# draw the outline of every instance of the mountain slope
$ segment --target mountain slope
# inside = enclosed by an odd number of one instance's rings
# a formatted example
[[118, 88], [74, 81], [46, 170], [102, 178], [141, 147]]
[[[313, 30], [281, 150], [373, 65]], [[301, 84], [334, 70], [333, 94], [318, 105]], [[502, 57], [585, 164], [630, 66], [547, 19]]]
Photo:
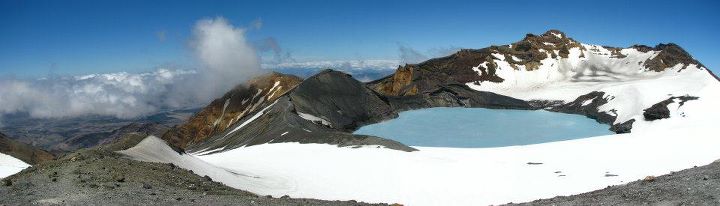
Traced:
[[8, 155], [19, 159], [28, 164], [35, 164], [51, 160], [55, 157], [55, 156], [48, 152], [32, 146], [15, 141], [9, 138], [2, 133], [0, 133], [0, 153]]
[[[542, 35], [529, 35], [518, 43], [475, 50], [464, 50], [453, 55], [399, 68], [394, 75], [358, 87], [347, 75], [327, 70], [304, 81], [319, 91], [305, 92], [303, 86], [299, 86], [249, 118], [241, 120], [223, 134], [216, 135], [190, 148], [191, 155], [220, 168], [256, 175], [256, 184], [242, 184], [237, 187], [265, 194], [334, 199], [357, 198], [373, 202], [399, 202], [417, 205], [473, 205], [528, 201], [556, 196], [577, 194], [637, 180], [650, 175], [656, 176], [712, 162], [720, 157], [715, 129], [720, 101], [720, 83], [713, 74], [676, 45], [666, 44], [655, 47], [638, 46], [619, 48], [582, 44], [557, 31], [549, 31]], [[539, 144], [496, 148], [433, 148], [417, 147], [415, 152], [403, 152], [375, 146], [336, 147], [346, 145], [351, 138], [338, 138], [339, 133], [347, 137], [352, 128], [385, 118], [393, 118], [393, 112], [439, 106], [454, 106], [522, 109], [539, 109], [585, 115], [613, 126], [613, 131], [621, 134]], [[692, 201], [703, 193], [683, 193]], [[294, 92], [311, 94], [294, 100]], [[379, 113], [369, 113], [368, 108], [377, 108]], [[357, 111], [345, 109], [349, 107], [361, 108]], [[305, 105], [295, 100], [313, 102]], [[365, 92], [370, 87], [374, 92]]]
[[354, 135], [348, 132], [362, 125], [377, 122], [397, 116], [388, 103], [384, 101], [361, 83], [345, 73], [330, 70], [326, 70], [307, 79], [295, 88], [250, 116], [241, 119], [229, 129], [209, 138], [205, 141], [190, 145], [189, 150], [195, 152], [216, 152], [233, 149], [239, 147], [270, 143], [290, 142], [334, 144], [340, 146], [377, 145], [407, 151], [416, 150], [397, 142], [376, 137], [361, 135]]
[[475, 50], [466, 49], [449, 56], [430, 60], [419, 64], [412, 64], [401, 67], [391, 76], [369, 83], [375, 91], [388, 96], [412, 96], [431, 91], [448, 84], [463, 84], [477, 91], [490, 92], [520, 99], [530, 102], [534, 105], [554, 111], [581, 114], [613, 126], [612, 130], [619, 133], [628, 132], [636, 125], [648, 124], [642, 117], [643, 110], [668, 99], [683, 96], [699, 96], [698, 92], [717, 84], [716, 76], [676, 44], [660, 44], [654, 47], [638, 45], [627, 48], [622, 48], [583, 44], [556, 30], [551, 30], [541, 35], [528, 34], [523, 40], [509, 45], [494, 46]]
[[143, 134], [160, 136], [167, 132], [171, 127], [156, 123], [140, 123], [134, 122], [114, 130], [108, 132], [96, 133], [81, 136], [68, 139], [52, 147], [56, 148], [60, 148], [64, 151], [73, 151], [82, 148], [87, 148], [110, 143], [129, 133], [143, 133]]
[[282, 74], [273, 72], [269, 74], [254, 78], [244, 85], [240, 85], [228, 92], [220, 98], [213, 101], [207, 106], [190, 118], [187, 122], [172, 129], [161, 137], [173, 145], [183, 148], [190, 144], [200, 142], [211, 136], [221, 133], [241, 119], [245, 118], [270, 104], [285, 93], [293, 88], [301, 82], [300, 78], [295, 76]]
[[[277, 198], [262, 196], [229, 187], [221, 183], [215, 182], [209, 176], [201, 176], [194, 172], [180, 168], [176, 165], [159, 162], [145, 162], [135, 161], [122, 154], [114, 152], [118, 149], [127, 149], [144, 140], [146, 135], [130, 134], [109, 144], [89, 149], [81, 149], [56, 160], [32, 167], [0, 181], [0, 204], [5, 205], [31, 204], [48, 205], [215, 205], [370, 205], [353, 201], [326, 201], [313, 199]], [[180, 155], [159, 139], [152, 137], [157, 145], [153, 145], [154, 151], [161, 152], [169, 159]], [[0, 164], [3, 157], [0, 153]]]

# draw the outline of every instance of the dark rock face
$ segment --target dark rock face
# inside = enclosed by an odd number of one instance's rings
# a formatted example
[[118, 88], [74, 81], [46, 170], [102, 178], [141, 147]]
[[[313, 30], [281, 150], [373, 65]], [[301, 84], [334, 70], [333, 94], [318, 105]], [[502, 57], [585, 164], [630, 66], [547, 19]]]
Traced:
[[672, 103], [677, 101], [681, 107], [685, 102], [698, 99], [698, 97], [688, 96], [679, 96], [677, 97], [672, 97], [668, 99], [655, 104], [649, 108], [645, 109], [643, 113], [644, 119], [648, 121], [653, 121], [655, 120], [669, 118], [670, 116], [670, 111], [667, 106]]
[[600, 112], [597, 108], [609, 102], [605, 96], [605, 92], [594, 91], [580, 96], [571, 102], [564, 104], [553, 106], [548, 110], [552, 111], [573, 114], [579, 114], [595, 120], [600, 123], [611, 125], [610, 130], [616, 133], [629, 133], [632, 128], [632, 124], [634, 123], [634, 119], [618, 124], [613, 124], [617, 117], [613, 115], [604, 112]]
[[610, 130], [614, 132], [619, 134], [626, 133], [630, 133], [632, 128], [632, 125], [635, 121], [635, 119], [631, 119], [627, 121], [622, 123], [612, 125], [610, 128]]
[[22, 143], [15, 141], [0, 133], [0, 153], [6, 154], [21, 160], [26, 163], [33, 165], [44, 162], [54, 159], [54, 155], [48, 152], [32, 146]]
[[683, 70], [689, 64], [693, 64], [704, 67], [701, 63], [696, 60], [687, 52], [679, 46], [670, 42], [669, 44], [660, 44], [653, 48], [654, 51], [660, 51], [658, 55], [654, 58], [645, 62], [644, 66], [650, 70], [658, 72], [662, 71], [666, 68], [674, 66], [680, 63], [684, 65]]
[[489, 92], [476, 91], [469, 88], [465, 85], [454, 84], [441, 86], [435, 90], [411, 96], [392, 96], [384, 97], [392, 106], [395, 111], [403, 111], [435, 107], [467, 107], [499, 109], [536, 109], [537, 107], [531, 105], [525, 101]]
[[307, 114], [327, 120], [330, 124], [330, 127], [343, 131], [352, 131], [361, 126], [397, 116], [390, 106], [371, 90], [366, 88], [364, 84], [356, 80], [349, 75], [341, 72], [329, 70], [325, 70], [316, 75], [305, 80], [293, 91], [289, 95], [290, 100], [293, 104], [296, 112]]
[[670, 104], [673, 100], [665, 100], [665, 101], [658, 103], [655, 104], [649, 108], [645, 109], [643, 113], [645, 120], [650, 121], [661, 119], [669, 118], [670, 116], [670, 112], [666, 105]]
[[340, 146], [380, 145], [388, 148], [405, 151], [415, 151], [416, 149], [406, 146], [398, 142], [377, 137], [362, 135], [356, 135], [325, 126], [321, 123], [314, 122], [301, 118], [296, 112], [294, 102], [287, 96], [283, 96], [277, 100], [277, 102], [261, 111], [263, 113], [253, 120], [245, 119], [240, 120], [241, 123], [247, 122], [241, 129], [233, 130], [240, 125], [234, 125], [233, 129], [212, 137], [201, 143], [191, 145], [186, 149], [192, 152], [222, 148], [229, 150], [243, 146], [249, 146], [270, 143], [292, 142], [305, 143], [317, 143], [332, 144]]

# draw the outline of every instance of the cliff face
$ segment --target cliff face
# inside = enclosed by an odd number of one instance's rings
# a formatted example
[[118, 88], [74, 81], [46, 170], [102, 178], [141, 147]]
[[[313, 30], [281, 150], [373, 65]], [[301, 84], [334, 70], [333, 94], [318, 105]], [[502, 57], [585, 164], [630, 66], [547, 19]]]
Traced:
[[202, 141], [211, 136], [224, 131], [239, 120], [247, 116], [268, 105], [284, 94], [292, 89], [302, 81], [299, 77], [277, 73], [272, 73], [254, 78], [243, 85], [238, 86], [219, 98], [213, 101], [207, 106], [188, 120], [187, 122], [172, 129], [161, 137], [173, 145], [183, 148], [190, 143]]
[[0, 133], [0, 153], [12, 156], [25, 162], [32, 165], [40, 163], [54, 159], [54, 155], [48, 152], [23, 143], [17, 142]]
[[679, 46], [670, 42], [669, 44], [660, 44], [650, 50], [659, 51], [658, 55], [654, 58], [649, 60], [644, 63], [644, 66], [650, 70], [658, 72], [662, 71], [666, 68], [674, 66], [678, 64], [683, 64], [683, 70], [688, 66], [686, 65], [694, 64], [699, 66], [704, 67], [700, 62], [696, 60], [687, 52]]

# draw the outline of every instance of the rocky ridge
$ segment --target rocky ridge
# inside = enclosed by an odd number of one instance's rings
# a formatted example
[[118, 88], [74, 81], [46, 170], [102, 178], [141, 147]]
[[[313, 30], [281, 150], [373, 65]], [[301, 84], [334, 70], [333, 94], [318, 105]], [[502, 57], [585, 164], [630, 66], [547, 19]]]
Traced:
[[193, 116], [185, 123], [177, 126], [161, 137], [175, 146], [184, 147], [190, 144], [201, 142], [211, 136], [221, 133], [240, 120], [249, 116], [261, 108], [265, 107], [299, 84], [303, 80], [298, 77], [273, 72], [262, 76], [257, 77], [242, 85], [239, 85], [211, 103]]
[[32, 165], [48, 161], [54, 159], [54, 155], [48, 152], [23, 143], [18, 142], [9, 138], [4, 134], [0, 132], [0, 153], [4, 154], [9, 155], [16, 158], [21, 160], [26, 163]]

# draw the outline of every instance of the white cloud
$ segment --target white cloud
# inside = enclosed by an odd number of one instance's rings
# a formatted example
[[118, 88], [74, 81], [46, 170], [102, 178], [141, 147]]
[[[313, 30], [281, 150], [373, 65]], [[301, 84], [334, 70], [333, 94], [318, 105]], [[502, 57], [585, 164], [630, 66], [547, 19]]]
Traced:
[[256, 75], [261, 72], [260, 67], [260, 60], [253, 47], [246, 41], [245, 34], [245, 29], [233, 27], [228, 21], [220, 17], [212, 19], [205, 19], [198, 21], [195, 26], [191, 43], [193, 50], [198, 58], [204, 65], [202, 73], [208, 73], [217, 77], [229, 80], [244, 79], [248, 77]]
[[73, 117], [87, 115], [101, 115], [122, 118], [133, 118], [147, 115], [162, 109], [182, 108], [192, 106], [200, 106], [219, 96], [236, 85], [264, 72], [260, 67], [260, 61], [255, 51], [246, 41], [244, 29], [231, 26], [227, 20], [219, 17], [212, 19], [203, 19], [196, 23], [190, 45], [197, 59], [202, 66], [193, 71], [161, 69], [151, 72], [135, 74], [122, 72], [105, 74], [95, 74], [80, 76], [50, 77], [34, 80], [0, 79], [0, 115], [27, 111], [32, 117], [45, 118]]
[[165, 108], [169, 108], [180, 105], [173, 105], [179, 101], [184, 101], [182, 96], [168, 96], [176, 87], [176, 82], [184, 82], [183, 79], [193, 76], [194, 72], [175, 70], [159, 69], [154, 72], [137, 74], [123, 73], [97, 74], [72, 77], [56, 77], [33, 80], [24, 80], [10, 79], [0, 80], [0, 114], [27, 112], [33, 117], [44, 118], [57, 118], [88, 115], [99, 115], [114, 116], [120, 118], [132, 118], [144, 115]]

